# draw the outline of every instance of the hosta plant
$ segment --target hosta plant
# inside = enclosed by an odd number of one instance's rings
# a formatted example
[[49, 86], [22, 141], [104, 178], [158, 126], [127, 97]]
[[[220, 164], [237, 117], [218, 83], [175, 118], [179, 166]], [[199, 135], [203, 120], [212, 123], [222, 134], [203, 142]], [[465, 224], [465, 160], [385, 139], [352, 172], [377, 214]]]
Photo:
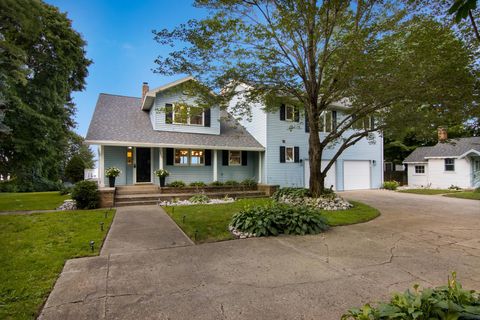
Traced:
[[396, 190], [399, 186], [400, 184], [396, 181], [385, 181], [383, 184], [383, 188], [387, 190]]
[[208, 196], [204, 194], [197, 194], [193, 196], [188, 200], [192, 203], [200, 203], [198, 204], [204, 203], [208, 203], [210, 200]]
[[360, 308], [352, 309], [342, 316], [341, 320], [380, 320], [387, 319], [410, 320], [425, 320], [436, 319], [455, 320], [480, 319], [480, 297], [478, 292], [463, 289], [461, 285], [456, 279], [456, 274], [452, 272], [452, 278], [449, 278], [448, 285], [435, 288], [428, 288], [420, 290], [418, 285], [414, 285], [413, 290], [408, 290], [403, 293], [395, 293], [389, 302], [380, 302], [377, 307], [367, 304]]
[[295, 234], [299, 235], [312, 234], [316, 234], [329, 229], [324, 217], [317, 211], [304, 206], [296, 207], [275, 203], [264, 205], [265, 206], [248, 207], [242, 210], [238, 213], [234, 215], [230, 224], [235, 229], [245, 233], [254, 234], [257, 236], [275, 236], [281, 234]]

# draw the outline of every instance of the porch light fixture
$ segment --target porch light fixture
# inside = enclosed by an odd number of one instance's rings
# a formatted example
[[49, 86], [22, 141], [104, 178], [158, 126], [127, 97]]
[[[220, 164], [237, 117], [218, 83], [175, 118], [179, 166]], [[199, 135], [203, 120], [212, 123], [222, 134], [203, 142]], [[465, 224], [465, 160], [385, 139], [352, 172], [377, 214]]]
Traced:
[[132, 147], [128, 147], [127, 150], [127, 163], [128, 165], [132, 165], [133, 163], [133, 149]]

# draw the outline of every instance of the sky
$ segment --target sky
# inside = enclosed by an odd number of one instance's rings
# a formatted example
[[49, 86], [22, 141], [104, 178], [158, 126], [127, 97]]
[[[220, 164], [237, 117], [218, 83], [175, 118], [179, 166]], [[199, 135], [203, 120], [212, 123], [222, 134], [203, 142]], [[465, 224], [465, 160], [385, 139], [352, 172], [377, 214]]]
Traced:
[[61, 0], [46, 0], [46, 2], [55, 6], [62, 12], [67, 13], [67, 17], [71, 20], [73, 28], [82, 35], [87, 44], [86, 49], [87, 57], [93, 61], [89, 69], [86, 87], [83, 92], [75, 92], [73, 95], [77, 108], [76, 120], [77, 124], [76, 132], [85, 137], [95, 106], [99, 93], [106, 93], [140, 97], [141, 93], [142, 82], [148, 82], [151, 88], [159, 86], [183, 76], [166, 77], [156, 74], [151, 70], [155, 68], [154, 60], [158, 55], [167, 53], [169, 49], [162, 46], [154, 41], [152, 30], [170, 29], [193, 18], [200, 18], [206, 14], [204, 10], [192, 7], [192, 0]]

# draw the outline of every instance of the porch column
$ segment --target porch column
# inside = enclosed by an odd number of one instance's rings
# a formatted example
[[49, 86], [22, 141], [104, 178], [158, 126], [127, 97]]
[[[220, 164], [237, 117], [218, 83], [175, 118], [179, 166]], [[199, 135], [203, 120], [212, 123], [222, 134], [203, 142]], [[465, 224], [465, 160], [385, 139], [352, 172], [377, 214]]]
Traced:
[[213, 181], [218, 181], [218, 166], [217, 168], [218, 163], [217, 158], [217, 150], [212, 150], [213, 152]]
[[159, 149], [159, 169], [164, 169], [163, 156], [163, 149], [161, 146]]
[[98, 164], [99, 170], [98, 174], [99, 180], [99, 185], [100, 187], [104, 187], [105, 186], [104, 175], [104, 146], [102, 145], [100, 145], [98, 149], [99, 156], [99, 160]]
[[258, 154], [258, 183], [262, 183], [262, 152], [259, 151]]

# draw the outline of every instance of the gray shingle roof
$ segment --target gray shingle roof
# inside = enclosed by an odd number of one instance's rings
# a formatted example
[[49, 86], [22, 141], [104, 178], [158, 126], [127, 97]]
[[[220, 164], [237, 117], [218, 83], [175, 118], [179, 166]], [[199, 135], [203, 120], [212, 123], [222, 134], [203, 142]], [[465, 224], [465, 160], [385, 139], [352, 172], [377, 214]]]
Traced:
[[480, 137], [467, 137], [469, 138], [450, 139], [446, 142], [443, 143], [439, 142], [435, 146], [427, 147], [420, 147], [416, 149], [403, 161], [404, 163], [415, 162], [426, 162], [427, 158], [434, 157], [442, 157], [446, 158], [453, 157], [458, 157], [463, 155], [472, 149], [480, 153]]
[[264, 150], [263, 146], [249, 133], [230, 116], [224, 111], [220, 125], [220, 135], [188, 133], [153, 130], [148, 112], [141, 110], [141, 98], [105, 94], [101, 93], [99, 97], [96, 106], [86, 137], [86, 142], [90, 144], [119, 144], [136, 146], [145, 145], [171, 147], [179, 146], [190, 147], [210, 147], [214, 149], [225, 149]]

